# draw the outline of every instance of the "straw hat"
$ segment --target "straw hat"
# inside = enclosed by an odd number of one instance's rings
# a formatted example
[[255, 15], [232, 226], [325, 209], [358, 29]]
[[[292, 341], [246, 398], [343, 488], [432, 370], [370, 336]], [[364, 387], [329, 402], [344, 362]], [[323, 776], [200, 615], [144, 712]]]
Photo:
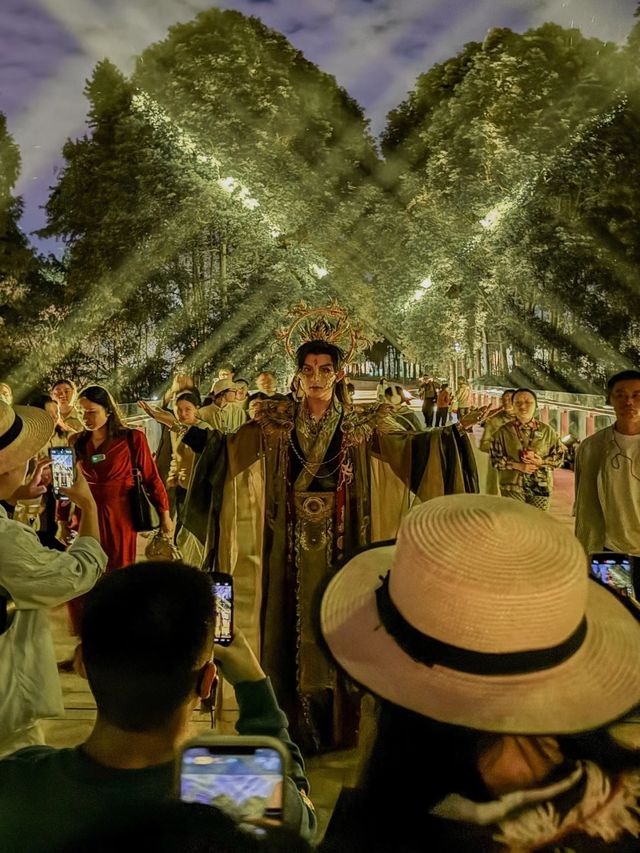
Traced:
[[54, 432], [55, 424], [52, 418], [46, 411], [30, 407], [17, 406], [13, 408], [5, 402], [0, 400], [0, 475], [25, 463], [45, 446]]
[[599, 727], [624, 714], [640, 701], [640, 626], [612, 594], [588, 579], [586, 555], [572, 533], [543, 511], [510, 499], [477, 495], [454, 495], [430, 500], [410, 512], [402, 523], [396, 546], [373, 547], [357, 555], [333, 578], [324, 595], [321, 608], [321, 627], [331, 652], [352, 678], [389, 701], [440, 721], [487, 731], [530, 734], [579, 732]]

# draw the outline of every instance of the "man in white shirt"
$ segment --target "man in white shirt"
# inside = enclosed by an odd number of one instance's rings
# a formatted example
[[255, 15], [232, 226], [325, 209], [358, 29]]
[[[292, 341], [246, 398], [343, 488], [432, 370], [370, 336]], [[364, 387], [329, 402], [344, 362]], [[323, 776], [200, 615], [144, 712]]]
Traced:
[[576, 499], [575, 503], [576, 535], [588, 553], [608, 550], [640, 556], [640, 371], [626, 370], [611, 376], [607, 386], [608, 393], [607, 400], [614, 408], [616, 420], [613, 425], [599, 431], [582, 442], [576, 455], [575, 474]]
[[[24, 746], [44, 743], [38, 720], [63, 715], [64, 710], [47, 610], [86, 592], [93, 586], [106, 567], [107, 557], [100, 545], [96, 504], [81, 471], [76, 471], [76, 483], [62, 491], [82, 509], [78, 538], [67, 552], [60, 552], [44, 547], [32, 529], [9, 518], [4, 506], [0, 506], [0, 617], [0, 737], [0, 757]], [[30, 407], [12, 407], [0, 400], [0, 500], [10, 505], [19, 499], [34, 499], [46, 490], [41, 484], [42, 472], [49, 463], [45, 460], [38, 462], [30, 482], [23, 486], [28, 461], [38, 453], [51, 437], [56, 424], [46, 411]]]
[[238, 385], [232, 379], [220, 379], [214, 383], [211, 391], [213, 398], [213, 402], [200, 408], [199, 417], [215, 429], [225, 433], [233, 433], [246, 422], [247, 416], [243, 409], [236, 405]]

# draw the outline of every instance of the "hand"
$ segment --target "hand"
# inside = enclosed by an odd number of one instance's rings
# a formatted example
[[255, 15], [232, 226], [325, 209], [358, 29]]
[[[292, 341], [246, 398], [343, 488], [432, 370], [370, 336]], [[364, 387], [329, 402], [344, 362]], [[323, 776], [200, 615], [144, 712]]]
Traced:
[[165, 538], [171, 539], [173, 535], [174, 529], [174, 524], [168, 511], [160, 513], [160, 522], [161, 520], [160, 528], [162, 533]]
[[486, 420], [502, 412], [503, 412], [503, 407], [499, 406], [491, 408], [489, 405], [489, 410], [483, 420]]
[[46, 485], [42, 482], [45, 469], [51, 465], [51, 460], [47, 458], [37, 460], [35, 469], [29, 481], [21, 486], [13, 493], [9, 499], [9, 503], [14, 504], [21, 500], [33, 500], [38, 498], [46, 492]]
[[72, 486], [60, 489], [60, 492], [68, 497], [82, 510], [88, 510], [95, 507], [95, 501], [89, 487], [83, 472], [79, 465], [76, 465], [76, 479]]
[[531, 450], [523, 452], [522, 461], [529, 465], [533, 465], [536, 467], [540, 467], [544, 464], [544, 460], [538, 454]]
[[461, 426], [465, 429], [474, 425], [484, 422], [489, 415], [490, 409], [490, 405], [473, 409], [464, 416], [460, 421]]
[[537, 470], [538, 466], [534, 464], [524, 461], [526, 462], [517, 463], [517, 468], [514, 464], [514, 468], [526, 474], [530, 474], [535, 472]]
[[225, 679], [232, 685], [247, 681], [258, 681], [265, 678], [265, 674], [241, 629], [234, 628], [234, 634], [233, 639], [229, 646], [214, 645], [214, 659]]
[[176, 421], [175, 417], [170, 413], [158, 407], [153, 407], [144, 401], [138, 401], [138, 405], [149, 417], [166, 426], [171, 427]]

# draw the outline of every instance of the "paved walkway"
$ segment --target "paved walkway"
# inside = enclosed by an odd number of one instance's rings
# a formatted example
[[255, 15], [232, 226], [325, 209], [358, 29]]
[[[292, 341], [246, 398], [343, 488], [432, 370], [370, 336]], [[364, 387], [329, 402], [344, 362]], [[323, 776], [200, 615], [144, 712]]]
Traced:
[[[324, 832], [336, 800], [343, 786], [355, 784], [359, 759], [356, 750], [327, 754], [306, 760], [307, 768], [312, 788], [312, 797], [318, 814], [320, 833]], [[60, 720], [45, 721], [44, 726], [48, 744], [57, 747], [75, 745], [83, 741], [90, 731], [95, 717], [95, 704], [86, 681], [74, 674], [62, 674], [61, 678], [66, 711], [65, 718]], [[573, 472], [561, 469], [554, 474], [555, 488], [551, 506], [551, 513], [562, 522], [572, 526], [571, 509], [573, 498]], [[65, 606], [51, 611], [51, 621], [58, 660], [69, 657], [73, 650], [74, 644], [68, 633]], [[218, 733], [232, 733], [236, 715], [234, 709], [224, 707], [217, 726]], [[193, 712], [190, 735], [194, 736], [211, 728], [208, 713]], [[145, 541], [141, 537], [139, 552], [142, 558]], [[478, 461], [480, 466], [487, 463], [480, 454]]]

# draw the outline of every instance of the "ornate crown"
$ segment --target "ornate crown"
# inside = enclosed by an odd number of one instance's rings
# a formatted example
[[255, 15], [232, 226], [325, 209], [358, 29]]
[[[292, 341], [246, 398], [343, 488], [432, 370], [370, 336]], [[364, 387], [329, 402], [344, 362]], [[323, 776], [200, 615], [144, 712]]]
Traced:
[[353, 327], [349, 319], [347, 310], [339, 305], [334, 299], [328, 307], [311, 308], [302, 301], [288, 312], [295, 318], [289, 327], [278, 332], [278, 337], [284, 341], [285, 350], [291, 358], [295, 358], [296, 351], [302, 344], [317, 340], [336, 346], [345, 354], [343, 363], [348, 364], [358, 351], [371, 346], [371, 341]]

